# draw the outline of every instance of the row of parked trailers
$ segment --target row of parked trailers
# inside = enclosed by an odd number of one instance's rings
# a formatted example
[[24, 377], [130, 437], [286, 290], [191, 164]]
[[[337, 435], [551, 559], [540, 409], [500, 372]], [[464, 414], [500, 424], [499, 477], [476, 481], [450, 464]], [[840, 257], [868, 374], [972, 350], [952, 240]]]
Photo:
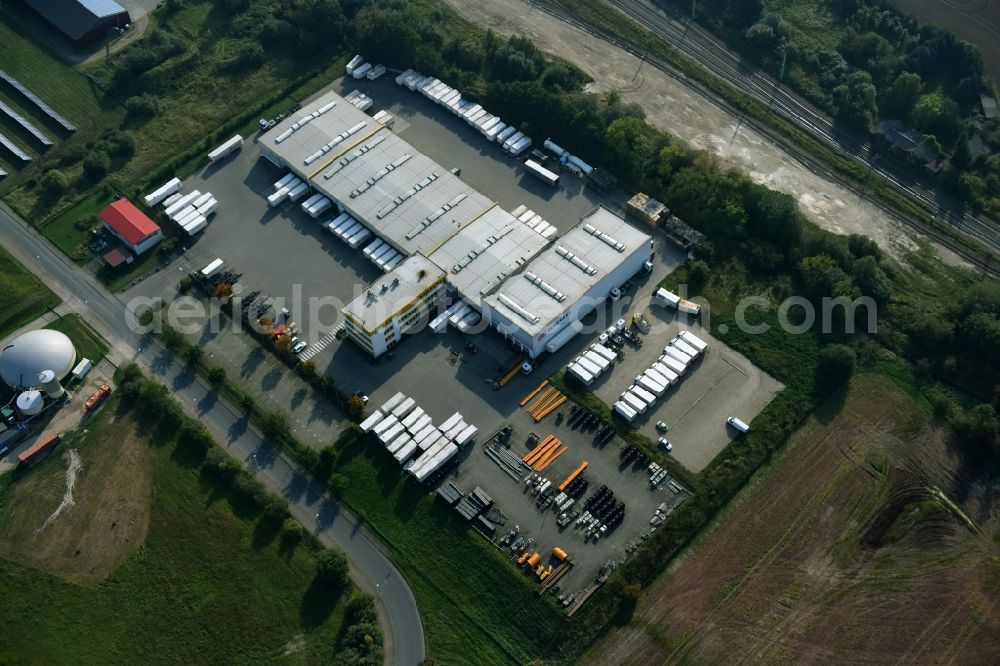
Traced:
[[644, 413], [662, 397], [668, 388], [678, 383], [694, 361], [703, 355], [709, 345], [690, 331], [684, 330], [666, 345], [663, 355], [640, 375], [636, 377], [634, 383], [622, 393], [613, 407], [614, 411], [630, 423], [639, 415]]
[[516, 157], [528, 150], [532, 144], [532, 139], [512, 126], [503, 122], [501, 118], [490, 113], [481, 105], [463, 98], [459, 91], [434, 77], [425, 75], [409, 68], [396, 77], [395, 82], [413, 91], [418, 91], [430, 100], [444, 107], [476, 129], [489, 141], [497, 143], [507, 154]]
[[361, 430], [374, 436], [401, 465], [419, 481], [425, 481], [456, 455], [460, 449], [474, 441], [478, 431], [476, 427], [465, 422], [460, 412], [455, 413], [438, 426], [433, 425], [432, 419], [416, 402], [414, 398], [405, 396], [402, 392], [398, 392], [361, 423]]
[[363, 224], [347, 213], [342, 213], [330, 221], [324, 224], [325, 228], [338, 238], [344, 242], [352, 249], [357, 249], [372, 237], [371, 231]]
[[164, 211], [168, 218], [174, 221], [186, 232], [192, 236], [206, 228], [208, 224], [208, 218], [217, 212], [220, 204], [210, 192], [202, 193], [198, 189], [186, 194], [180, 194], [181, 180], [174, 178], [144, 198], [149, 207], [161, 202], [164, 207]]
[[582, 383], [589, 386], [598, 377], [611, 367], [617, 358], [617, 354], [612, 350], [599, 343], [595, 343], [587, 350], [567, 365], [567, 371]]
[[356, 54], [347, 64], [345, 68], [347, 74], [358, 80], [365, 78], [374, 81], [386, 73], [386, 67], [381, 64], [373, 65], [365, 61], [362, 56]]

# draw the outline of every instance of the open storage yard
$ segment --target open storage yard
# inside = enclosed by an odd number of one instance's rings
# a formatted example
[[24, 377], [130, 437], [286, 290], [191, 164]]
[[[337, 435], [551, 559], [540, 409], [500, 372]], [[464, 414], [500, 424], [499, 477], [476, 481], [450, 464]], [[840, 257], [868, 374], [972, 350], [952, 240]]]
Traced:
[[[313, 218], [297, 202], [268, 206], [268, 199], [283, 174], [249, 145], [242, 152], [204, 168], [183, 184], [183, 191], [210, 191], [222, 204], [209, 226], [189, 243], [182, 259], [130, 289], [129, 295], [173, 297], [182, 273], [198, 271], [219, 256], [239, 276], [240, 294], [259, 292], [271, 305], [268, 316], [287, 306], [301, 338], [309, 343], [302, 357], [333, 378], [341, 392], [369, 395], [368, 414], [399, 394], [412, 399], [438, 425], [458, 411], [478, 432], [474, 446], [466, 446], [426, 479], [446, 494], [472, 496], [461, 504], [470, 524], [498, 544], [503, 555], [517, 562], [532, 586], [553, 575], [545, 589], [574, 609], [570, 601], [620, 562], [687, 497], [684, 485], [663, 472], [650, 484], [659, 467], [620, 438], [602, 436], [601, 426], [573, 416], [579, 406], [557, 399], [552, 386], [538, 393], [550, 408], [531, 416], [520, 403], [547, 375], [558, 372], [611, 324], [640, 310], [655, 323], [649, 333], [636, 333], [643, 345], [626, 346], [610, 371], [591, 389], [608, 406], [661, 351], [680, 325], [665, 309], [650, 304], [659, 279], [683, 263], [684, 255], [659, 232], [652, 236], [652, 271], [635, 275], [619, 298], [606, 300], [582, 319], [582, 332], [560, 348], [535, 360], [531, 377], [519, 372], [524, 356], [494, 329], [481, 324], [465, 334], [449, 325], [440, 333], [421, 329], [375, 360], [350, 341], [334, 336], [340, 307], [360, 295], [383, 274], [358, 248], [353, 250], [323, 227], [330, 214]], [[475, 131], [416, 94], [381, 80], [357, 85], [378, 102], [371, 110], [387, 107], [396, 119], [392, 129], [447, 168], [461, 167], [461, 178], [510, 211], [523, 203], [565, 235], [598, 201], [622, 211], [623, 192], [609, 199], [595, 193], [565, 171], [555, 189], [539, 181]], [[632, 424], [655, 442], [654, 424], [661, 419], [669, 424], [677, 460], [691, 471], [699, 471], [732, 439], [724, 420], [731, 415], [750, 421], [782, 387], [699, 328], [712, 348], [654, 410]], [[344, 422], [297, 413], [306, 395], [291, 382], [285, 392], [278, 377], [262, 378], [261, 389], [292, 393], [292, 422], [303, 443], [324, 446], [343, 432]], [[242, 333], [200, 331], [200, 341], [210, 355], [252, 381], [261, 359], [251, 364]], [[532, 464], [553, 455], [538, 475], [527, 465], [504, 467], [496, 458], [519, 459], [530, 453], [527, 443], [551, 446], [550, 435], [560, 443]], [[578, 470], [573, 501], [552, 490]], [[406, 475], [391, 458], [379, 471]], [[333, 84], [344, 94], [356, 86], [354, 80]], [[558, 548], [572, 564], [559, 571]], [[323, 298], [319, 311], [309, 309], [308, 298]], [[401, 461], [416, 460], [420, 450], [411, 447]], [[383, 448], [378, 436], [368, 435], [368, 447]], [[274, 142], [271, 129], [259, 139]]]

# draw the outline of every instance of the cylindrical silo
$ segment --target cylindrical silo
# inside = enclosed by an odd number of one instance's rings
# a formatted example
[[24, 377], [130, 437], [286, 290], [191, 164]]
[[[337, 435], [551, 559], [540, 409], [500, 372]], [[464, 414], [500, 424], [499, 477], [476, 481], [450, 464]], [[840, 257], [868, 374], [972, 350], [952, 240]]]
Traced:
[[17, 397], [16, 404], [18, 411], [24, 416], [33, 416], [41, 412], [44, 405], [44, 399], [40, 391], [33, 390], [23, 392]]
[[38, 380], [43, 389], [48, 397], [52, 399], [58, 399], [62, 397], [65, 392], [58, 380], [54, 371], [50, 370], [44, 370], [39, 375]]

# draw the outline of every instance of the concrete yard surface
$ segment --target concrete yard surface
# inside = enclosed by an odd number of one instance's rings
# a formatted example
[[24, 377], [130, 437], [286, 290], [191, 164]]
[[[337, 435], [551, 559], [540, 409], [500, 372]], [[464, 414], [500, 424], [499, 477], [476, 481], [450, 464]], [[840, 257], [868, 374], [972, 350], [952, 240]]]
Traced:
[[649, 335], [643, 335], [641, 349], [626, 345], [624, 359], [616, 363], [589, 388], [609, 406], [664, 352], [664, 347], [683, 329], [687, 329], [710, 345], [702, 357], [693, 361], [676, 385], [668, 389], [652, 408], [636, 418], [632, 425], [654, 440], [661, 436], [654, 427], [657, 421], [664, 421], [670, 429], [664, 436], [673, 444], [672, 456], [691, 472], [700, 472], [739, 434], [726, 424], [726, 417], [735, 416], [748, 423], [771, 401], [783, 385], [752, 364], [747, 358], [723, 344], [695, 322], [684, 321], [687, 317], [654, 305], [645, 310], [645, 316], [654, 325]]

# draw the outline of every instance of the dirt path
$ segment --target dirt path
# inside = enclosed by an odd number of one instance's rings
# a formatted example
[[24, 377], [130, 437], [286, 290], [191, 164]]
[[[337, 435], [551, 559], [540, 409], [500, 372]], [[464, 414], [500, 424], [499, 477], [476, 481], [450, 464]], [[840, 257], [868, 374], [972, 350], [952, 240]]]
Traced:
[[[593, 78], [597, 90], [617, 90], [624, 100], [641, 104], [650, 123], [673, 134], [697, 148], [711, 150], [727, 163], [748, 173], [754, 180], [794, 196], [805, 214], [819, 226], [839, 234], [862, 233], [876, 240], [882, 247], [899, 257], [901, 249], [912, 249], [916, 246], [908, 230], [871, 204], [845, 188], [814, 173], [780, 148], [744, 125], [735, 136], [738, 119], [697, 93], [682, 81], [640, 63], [639, 59], [537, 9], [523, 0], [444, 0], [456, 11], [470, 21], [501, 34], [523, 34], [531, 37], [540, 48], [574, 63]], [[942, 257], [949, 262], [960, 262], [960, 258], [942, 252]]]

